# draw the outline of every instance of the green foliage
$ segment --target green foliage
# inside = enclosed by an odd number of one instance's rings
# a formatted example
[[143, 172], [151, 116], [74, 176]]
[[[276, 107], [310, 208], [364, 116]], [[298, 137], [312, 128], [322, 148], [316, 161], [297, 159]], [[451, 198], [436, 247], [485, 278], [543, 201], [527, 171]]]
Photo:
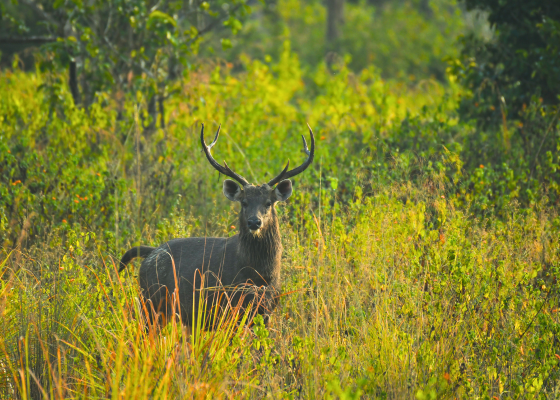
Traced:
[[524, 111], [526, 107], [535, 102], [534, 97], [540, 98], [543, 105], [557, 105], [560, 101], [560, 64], [558, 60], [560, 49], [560, 3], [543, 0], [528, 1], [518, 0], [499, 1], [495, 0], [464, 0], [469, 9], [479, 9], [487, 12], [489, 22], [495, 30], [494, 40], [486, 41], [469, 35], [463, 39], [463, 52], [462, 63], [457, 66], [463, 81], [473, 92], [473, 97], [463, 103], [463, 112], [476, 119], [481, 125], [500, 124], [504, 113], [515, 118]]
[[429, 1], [429, 14], [424, 13], [414, 2], [388, 3], [383, 7], [370, 8], [361, 3], [355, 6], [349, 5], [346, 12], [347, 23], [344, 30], [340, 46], [341, 52], [351, 54], [350, 67], [358, 71], [372, 64], [379, 68], [384, 76], [399, 78], [412, 81], [433, 78], [444, 81], [446, 66], [443, 58], [456, 56], [457, 47], [455, 43], [457, 36], [467, 31], [465, 24], [465, 16], [454, 1]]
[[108, 142], [100, 140], [108, 126], [107, 116], [98, 103], [92, 106], [89, 115], [73, 106], [67, 92], [61, 91], [56, 103], [58, 107], [54, 109], [52, 99], [37, 92], [38, 81], [34, 80], [28, 81], [25, 75], [19, 72], [5, 74], [0, 85], [0, 90], [6, 94], [0, 102], [1, 123], [0, 138], [0, 209], [2, 213], [0, 239], [5, 247], [19, 247], [33, 242], [35, 237], [47, 237], [51, 232], [64, 231], [73, 224], [92, 230], [94, 226], [100, 232], [113, 228], [116, 216], [114, 211], [120, 200], [113, 195], [124, 189], [125, 181], [115, 177], [107, 164], [109, 148]]
[[[236, 62], [243, 53], [253, 58], [265, 59], [270, 56], [277, 58], [282, 51], [282, 43], [288, 39], [304, 66], [312, 69], [327, 59], [336, 63], [347, 55], [350, 59], [349, 66], [352, 70], [358, 72], [373, 65], [379, 69], [383, 77], [396, 78], [409, 82], [412, 74], [412, 82], [432, 78], [444, 81], [446, 68], [445, 57], [457, 57], [459, 53], [455, 44], [458, 35], [471, 31], [466, 13], [462, 12], [454, 0], [438, 0], [429, 2], [429, 12], [423, 12], [417, 1], [394, 1], [375, 5], [365, 1], [346, 3], [341, 37], [337, 43], [328, 45], [337, 50], [328, 54], [325, 36], [327, 15], [324, 2], [313, 0], [278, 0], [256, 8], [255, 17], [248, 20], [238, 36], [232, 39], [232, 49], [218, 54], [231, 62]], [[202, 54], [208, 54], [204, 49]]]
[[543, 198], [553, 204], [558, 204], [558, 150], [560, 145], [558, 95], [560, 88], [558, 59], [560, 26], [560, 7], [556, 2], [536, 1], [489, 1], [465, 0], [467, 7], [484, 11], [494, 31], [493, 38], [486, 40], [467, 35], [462, 39], [463, 51], [460, 59], [450, 61], [450, 70], [453, 74], [452, 78], [463, 84], [469, 90], [464, 92], [458, 111], [462, 121], [472, 121], [473, 133], [465, 137], [462, 157], [468, 170], [473, 171], [471, 178], [471, 188], [478, 197], [476, 206], [479, 212], [496, 206], [501, 209], [514, 198], [524, 204], [534, 204]]
[[[234, 73], [226, 63], [194, 71], [168, 102], [163, 125], [150, 131], [149, 97], [139, 91], [134, 99], [101, 93], [87, 110], [75, 107], [65, 85], [58, 85], [55, 102], [46, 91], [36, 90], [49, 79], [64, 79], [56, 74], [3, 72], [0, 81], [0, 120], [1, 238], [5, 253], [0, 262], [0, 392], [4, 397], [111, 398], [385, 398], [554, 398], [559, 392], [560, 221], [550, 193], [556, 190], [556, 153], [547, 154], [549, 171], [531, 178], [532, 201], [522, 202], [523, 181], [514, 173], [503, 174], [494, 164], [475, 165], [477, 146], [468, 144], [477, 128], [459, 119], [455, 111], [464, 91], [453, 82], [409, 86], [382, 79], [374, 67], [354, 74], [345, 63], [305, 70], [286, 41], [278, 60], [260, 61], [243, 58], [243, 73]], [[236, 231], [235, 207], [221, 195], [221, 181], [200, 150], [200, 122], [212, 131], [222, 124], [222, 135], [212, 154], [256, 184], [281, 170], [287, 158], [295, 165], [303, 160], [300, 137], [309, 122], [317, 138], [316, 162], [294, 181], [294, 195], [279, 211], [284, 242], [283, 295], [268, 327], [257, 317], [250, 329], [242, 329], [241, 316], [232, 314], [215, 333], [196, 330], [189, 336], [174, 319], [160, 332], [145, 330], [134, 265], [118, 277], [114, 263], [131, 244], [157, 245], [170, 238], [185, 236], [227, 236]], [[549, 124], [551, 137], [557, 137], [557, 125]]]
[[[184, 1], [180, 0], [159, 2], [147, 1], [47, 1], [24, 1], [18, 7], [6, 7], [1, 18], [8, 23], [3, 30], [13, 34], [33, 30], [39, 30], [55, 39], [41, 46], [43, 56], [39, 60], [39, 67], [43, 70], [58, 71], [60, 66], [66, 67], [70, 64], [70, 76], [74, 67], [77, 76], [75, 81], [70, 80], [70, 87], [75, 101], [89, 106], [100, 92], [117, 91], [134, 93], [140, 89], [148, 96], [157, 95], [162, 101], [170, 94], [169, 79], [173, 80], [184, 71], [188, 73], [190, 56], [197, 52], [201, 37], [217, 26], [224, 25], [235, 35], [242, 26], [241, 21], [251, 11], [244, 0], [236, 1], [221, 0], [209, 1]], [[20, 9], [32, 9], [35, 15], [31, 16]]]
[[[322, 190], [322, 207], [312, 204], [308, 191], [285, 211], [282, 222], [287, 254], [283, 269], [285, 295], [268, 328], [256, 317], [251, 333], [227, 324], [217, 332], [202, 332], [189, 336], [173, 321], [161, 332], [145, 333], [135, 303], [137, 284], [133, 276], [118, 278], [111, 260], [95, 249], [100, 245], [94, 235], [72, 232], [62, 248], [40, 249], [43, 258], [36, 264], [26, 258], [4, 262], [0, 351], [3, 356], [2, 389], [8, 397], [41, 391], [32, 376], [40, 376], [42, 390], [60, 398], [92, 398], [112, 396], [143, 398], [204, 397], [224, 398], [234, 393], [236, 398], [272, 397], [281, 398], [313, 397], [353, 399], [361, 396], [391, 398], [415, 397], [421, 399], [507, 396], [543, 398], [554, 397], [560, 381], [557, 337], [560, 333], [558, 314], [558, 224], [556, 214], [543, 212], [526, 215], [516, 212], [506, 222], [483, 225], [457, 209], [430, 178], [422, 186], [394, 185], [365, 198], [357, 194], [347, 207], [338, 206], [332, 191]], [[291, 218], [290, 214], [310, 207], [320, 219]], [[429, 227], [430, 213], [440, 221], [439, 227]]]

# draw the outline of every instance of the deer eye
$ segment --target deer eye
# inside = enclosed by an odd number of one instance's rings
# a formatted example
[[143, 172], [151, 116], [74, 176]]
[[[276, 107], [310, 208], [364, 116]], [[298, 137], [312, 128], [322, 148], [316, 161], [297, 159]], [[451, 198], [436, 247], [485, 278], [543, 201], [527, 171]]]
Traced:
[[244, 200], [244, 201], [241, 202], [241, 203], [243, 207], [247, 207], [248, 206], [248, 202]]
[[271, 207], [272, 203], [271, 201], [267, 201], [265, 205], [266, 205], [267, 208]]

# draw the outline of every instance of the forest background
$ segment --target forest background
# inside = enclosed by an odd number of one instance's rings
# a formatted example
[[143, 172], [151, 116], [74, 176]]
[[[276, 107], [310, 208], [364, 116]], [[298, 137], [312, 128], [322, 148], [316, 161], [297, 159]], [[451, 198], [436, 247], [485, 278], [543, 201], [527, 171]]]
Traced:
[[[560, 257], [558, 208], [560, 199], [560, 3], [542, 0], [398, 0], [154, 1], [4, 0], [0, 1], [0, 398], [6, 398], [389, 398], [557, 398], [560, 393]], [[240, 315], [233, 315], [216, 331], [187, 336], [174, 320], [159, 334], [145, 332], [137, 306], [136, 264], [119, 277], [114, 264], [126, 250], [136, 244], [157, 245], [173, 237], [235, 235], [236, 208], [221, 195], [221, 180], [204, 160], [198, 137], [201, 123], [212, 130], [222, 125], [222, 138], [213, 155], [256, 183], [302, 157], [300, 137], [309, 122], [318, 139], [315, 164], [294, 181], [294, 196], [279, 210], [285, 250], [283, 262], [284, 294], [269, 326], [256, 319], [250, 332], [239, 327]]]

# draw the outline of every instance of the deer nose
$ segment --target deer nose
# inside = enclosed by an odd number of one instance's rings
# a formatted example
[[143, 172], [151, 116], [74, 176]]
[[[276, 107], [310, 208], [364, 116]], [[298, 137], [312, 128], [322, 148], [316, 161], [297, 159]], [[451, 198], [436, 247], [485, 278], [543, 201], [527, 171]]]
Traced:
[[262, 221], [258, 218], [251, 218], [249, 219], [248, 220], [248, 226], [250, 230], [256, 230], [260, 228], [262, 224]]

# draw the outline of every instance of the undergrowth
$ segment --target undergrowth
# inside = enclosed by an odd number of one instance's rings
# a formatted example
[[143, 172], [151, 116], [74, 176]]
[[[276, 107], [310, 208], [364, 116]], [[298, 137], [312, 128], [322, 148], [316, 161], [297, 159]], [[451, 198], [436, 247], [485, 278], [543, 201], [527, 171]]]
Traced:
[[[483, 164], [474, 172], [464, 169], [463, 140], [475, 129], [458, 121], [454, 112], [461, 89], [428, 81], [411, 88], [382, 80], [373, 69], [354, 76], [342, 64], [334, 75], [323, 65], [306, 78], [287, 44], [280, 63], [247, 62], [247, 73], [235, 75], [220, 63], [211, 74], [193, 73], [166, 105], [165, 123], [154, 129], [141, 92], [133, 99], [102, 95], [88, 110], [76, 109], [62, 85], [56, 93], [36, 90], [49, 76], [4, 71], [0, 84], [0, 212], [0, 238], [4, 250], [0, 263], [0, 397], [5, 398], [102, 398], [125, 399], [204, 398], [500, 398], [556, 398], [560, 394], [559, 243], [560, 220], [553, 202], [555, 189], [538, 193], [525, 203], [514, 192], [523, 179], [516, 175], [502, 188], [510, 197], [488, 194], [491, 176]], [[190, 236], [227, 236], [236, 233], [235, 207], [222, 200], [219, 181], [200, 152], [199, 122], [222, 127], [223, 136], [214, 153], [255, 184], [280, 170], [288, 157], [296, 165], [307, 120], [318, 138], [315, 165], [295, 180], [293, 197], [279, 210], [284, 247], [283, 294], [268, 326], [258, 317], [245, 329], [241, 314], [232, 314], [218, 330], [188, 332], [174, 319], [161, 331], [145, 329], [135, 276], [138, 262], [119, 276], [114, 264], [131, 244], [158, 245], [171, 238]]]
[[[300, 398], [357, 398], [361, 396], [388, 398], [555, 398], [560, 392], [559, 352], [558, 234], [552, 223], [557, 216], [543, 210], [527, 214], [514, 210], [506, 221], [479, 221], [459, 210], [445, 198], [445, 191], [432, 188], [428, 181], [422, 191], [404, 185], [366, 197], [356, 193], [349, 206], [339, 206], [331, 192], [323, 190], [323, 203], [310, 224], [306, 223], [305, 191], [282, 214], [282, 228], [286, 250], [283, 264], [284, 294], [268, 328], [258, 319], [250, 332], [236, 325], [236, 317], [219, 330], [189, 336], [174, 320], [161, 332], [146, 332], [135, 300], [138, 293], [133, 267], [125, 277], [118, 277], [113, 263], [93, 235], [71, 232], [65, 250], [37, 248], [19, 258], [15, 254], [3, 262], [1, 346], [2, 356], [1, 374], [3, 395], [27, 398], [241, 398], [245, 397]], [[427, 229], [426, 217], [429, 206], [440, 224], [439, 229]], [[170, 221], [165, 222], [167, 237], [181, 236], [181, 228]], [[152, 231], [155, 240], [162, 232]], [[233, 214], [224, 223], [232, 224]]]

